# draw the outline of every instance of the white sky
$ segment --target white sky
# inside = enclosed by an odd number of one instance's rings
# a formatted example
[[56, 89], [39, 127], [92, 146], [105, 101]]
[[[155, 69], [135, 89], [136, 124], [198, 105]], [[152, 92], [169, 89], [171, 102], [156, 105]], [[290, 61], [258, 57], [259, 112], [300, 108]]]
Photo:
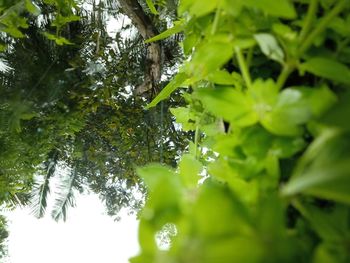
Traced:
[[29, 210], [18, 209], [12, 212], [8, 213], [10, 237], [9, 238], [9, 251], [11, 263], [63, 263], [95, 263], [99, 262], [104, 263], [127, 263], [129, 258], [137, 254], [138, 250], [137, 234], [138, 224], [135, 215], [130, 216], [125, 212], [121, 213], [122, 220], [114, 223], [113, 219], [105, 214], [104, 209], [97, 196], [93, 195], [82, 195], [77, 197], [77, 208], [69, 208], [67, 221], [58, 223], [52, 220], [48, 214], [45, 218], [39, 220], [30, 215]]

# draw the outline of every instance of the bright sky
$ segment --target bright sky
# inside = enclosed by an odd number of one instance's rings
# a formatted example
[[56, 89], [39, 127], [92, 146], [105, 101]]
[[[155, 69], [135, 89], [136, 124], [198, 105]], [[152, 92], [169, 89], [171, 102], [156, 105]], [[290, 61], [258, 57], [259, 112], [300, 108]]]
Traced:
[[130, 257], [137, 254], [138, 250], [137, 234], [138, 224], [135, 215], [130, 216], [125, 212], [121, 213], [122, 220], [114, 223], [113, 218], [106, 215], [104, 209], [97, 196], [93, 195], [82, 195], [77, 198], [77, 208], [69, 208], [67, 221], [57, 223], [48, 216], [39, 220], [30, 215], [28, 210], [18, 209], [8, 214], [10, 235], [9, 238], [9, 251], [11, 263], [63, 263], [95, 263], [99, 262], [104, 263], [127, 263]]

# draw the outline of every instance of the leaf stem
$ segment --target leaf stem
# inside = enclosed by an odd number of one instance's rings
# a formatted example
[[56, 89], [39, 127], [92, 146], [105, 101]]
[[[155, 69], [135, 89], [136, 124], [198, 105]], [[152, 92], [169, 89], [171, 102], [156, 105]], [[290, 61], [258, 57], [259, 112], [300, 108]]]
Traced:
[[250, 47], [252, 48], [249, 48], [246, 59], [247, 68], [249, 69], [250, 68], [253, 57], [254, 51], [254, 47]]
[[294, 208], [295, 208], [300, 212], [302, 216], [308, 220], [310, 219], [310, 215], [307, 210], [303, 205], [298, 199], [294, 198], [291, 202], [292, 206], [294, 206]]
[[160, 161], [161, 165], [163, 162], [163, 147], [164, 149], [163, 144], [163, 140], [164, 134], [163, 136], [164, 129], [163, 125], [164, 119], [164, 103], [162, 100], [160, 103], [160, 141], [161, 139], [160, 144]]
[[242, 74], [243, 78], [246, 83], [248, 89], [250, 89], [252, 85], [251, 77], [245, 60], [242, 53], [240, 48], [238, 47], [235, 48], [235, 49], [238, 62], [240, 70]]
[[277, 84], [278, 90], [281, 90], [285, 84], [285, 83], [289, 76], [294, 70], [295, 68], [294, 64], [288, 63], [286, 63], [283, 67], [283, 68], [277, 80]]
[[338, 44], [336, 51], [334, 55], [334, 57], [337, 57], [344, 47], [345, 48], [350, 42], [350, 36], [346, 38], [343, 41]]
[[334, 7], [326, 16], [322, 18], [315, 28], [306, 38], [301, 45], [298, 54], [299, 56], [303, 54], [312, 44], [314, 40], [321, 32], [325, 30], [331, 20], [341, 12], [345, 6], [348, 0], [340, 0]]
[[213, 36], [216, 32], [216, 31], [218, 24], [220, 16], [221, 9], [220, 7], [220, 3], [218, 3], [218, 6], [216, 10], [214, 20], [212, 26], [211, 33]]
[[196, 123], [195, 138], [194, 137], [195, 151], [195, 158], [198, 159], [198, 151], [199, 135], [200, 132], [199, 127], [199, 118], [197, 118]]
[[318, 0], [311, 0], [311, 2], [309, 6], [304, 24], [300, 33], [299, 38], [300, 42], [303, 42], [305, 39], [311, 28], [313, 20], [317, 10], [318, 4]]

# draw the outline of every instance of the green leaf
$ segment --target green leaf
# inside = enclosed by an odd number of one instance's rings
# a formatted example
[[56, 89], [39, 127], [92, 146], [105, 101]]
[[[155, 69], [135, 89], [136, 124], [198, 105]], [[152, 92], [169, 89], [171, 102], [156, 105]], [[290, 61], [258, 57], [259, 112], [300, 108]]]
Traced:
[[226, 87], [220, 87], [216, 89], [203, 88], [196, 91], [199, 99], [203, 102], [204, 106], [208, 109], [208, 111], [219, 117], [221, 117], [237, 126], [249, 126], [255, 124], [258, 120], [258, 115], [254, 112], [253, 107], [253, 101], [243, 93], [236, 90], [232, 88]]
[[305, 99], [307, 100], [311, 110], [312, 114], [317, 117], [321, 116], [328, 110], [337, 102], [337, 98], [335, 94], [325, 85], [324, 85], [320, 87], [309, 88], [299, 87], [298, 89], [302, 91], [304, 94]]
[[[200, 261], [208, 263], [217, 262], [224, 263], [239, 262], [251, 263], [260, 262], [264, 262], [263, 258], [264, 252], [262, 244], [258, 240], [255, 236], [247, 235], [232, 235], [227, 238], [217, 239], [208, 245], [203, 251], [204, 257], [207, 261]], [[240, 224], [237, 228], [243, 228]], [[231, 260], [234, 259], [234, 261]]]
[[279, 94], [278, 99], [276, 104], [271, 111], [266, 113], [261, 121], [262, 125], [268, 130], [272, 133], [277, 135], [294, 136], [300, 135], [302, 133], [302, 129], [300, 125], [305, 123], [312, 117], [312, 113], [309, 105], [307, 100], [305, 100], [305, 95], [301, 90], [293, 89], [285, 89]]
[[273, 142], [271, 149], [271, 152], [275, 155], [281, 158], [288, 158], [301, 151], [306, 145], [306, 144], [305, 140], [301, 137], [276, 137]]
[[348, 118], [350, 115], [350, 103], [349, 105], [350, 97], [350, 92], [341, 95], [338, 103], [325, 114], [321, 119], [322, 123], [323, 123], [330, 126], [340, 128], [349, 131], [350, 129], [350, 121], [349, 123]]
[[283, 51], [279, 45], [277, 41], [273, 35], [265, 33], [261, 33], [259, 34], [255, 34], [254, 36], [259, 45], [261, 50], [265, 55], [271, 59], [276, 61], [282, 64], [284, 63], [284, 55]]
[[339, 34], [344, 37], [347, 37], [350, 33], [349, 23], [346, 22], [345, 19], [343, 19], [339, 17], [334, 17], [336, 18], [333, 18], [329, 25], [330, 28]]
[[254, 38], [250, 37], [240, 37], [242, 38], [237, 38], [233, 40], [233, 46], [242, 50], [251, 48], [255, 46], [256, 44], [256, 40]]
[[[198, 78], [207, 76], [209, 74], [216, 71], [222, 67], [231, 57], [232, 59], [233, 51], [233, 45], [232, 41], [228, 38], [215, 38], [208, 42], [197, 48], [195, 55], [193, 57], [192, 61], [188, 64], [186, 68], [190, 74], [192, 74]], [[215, 52], [212, 51], [215, 50]]]
[[349, 254], [346, 247], [337, 245], [337, 243], [332, 242], [331, 244], [329, 243], [322, 243], [316, 247], [312, 263], [335, 263], [344, 262], [344, 263], [347, 261], [344, 261], [344, 255]]
[[48, 4], [53, 5], [57, 4], [56, 0], [44, 0], [44, 3]]
[[[276, 192], [263, 196], [261, 196], [258, 200], [257, 210], [255, 214], [257, 224], [259, 231], [262, 235], [266, 235], [272, 239], [278, 239], [284, 234], [285, 228], [285, 212], [284, 206], [282, 201]], [[270, 255], [273, 257], [279, 257], [276, 255]], [[284, 260], [280, 262], [285, 262]]]
[[155, 5], [154, 5], [152, 0], [146, 0], [146, 3], [150, 10], [152, 14], [157, 15], [159, 14], [155, 7]]
[[[156, 230], [155, 230], [150, 222], [141, 218], [139, 227], [138, 240], [140, 244], [140, 246], [142, 250], [151, 260], [147, 261], [152, 262], [153, 255], [156, 251], [157, 247], [155, 240], [155, 234]], [[142, 262], [144, 261], [140, 261], [136, 258], [131, 262]]]
[[146, 184], [146, 185], [151, 192], [155, 190], [162, 185], [161, 184], [162, 180], [167, 180], [169, 184], [176, 184], [176, 176], [172, 170], [165, 166], [160, 165], [156, 164], [151, 164], [142, 168], [138, 168], [137, 171], [138, 175], [143, 179]]
[[80, 20], [80, 16], [72, 15], [66, 16], [58, 15], [54, 21], [52, 22], [52, 26], [58, 27], [59, 28], [66, 24], [71, 22], [78, 21]]
[[327, 11], [339, 0], [320, 0], [320, 5], [321, 3], [322, 8], [326, 9]]
[[63, 37], [59, 37], [49, 33], [45, 32], [43, 34], [50, 40], [51, 40], [55, 41], [57, 45], [72, 45], [73, 43], [68, 40], [67, 39]]
[[18, 28], [11, 26], [12, 27], [8, 27], [4, 29], [3, 30], [3, 31], [11, 35], [12, 37], [17, 38], [23, 38], [24, 36], [24, 35]]
[[20, 115], [20, 119], [23, 120], [30, 120], [34, 118], [35, 117], [39, 116], [40, 115], [34, 112], [30, 113], [24, 113]]
[[191, 130], [195, 130], [196, 126], [195, 125], [195, 115], [192, 113], [190, 108], [186, 107], [179, 107], [175, 108], [170, 108], [170, 112], [176, 117], [176, 122], [182, 125], [182, 130], [187, 131]]
[[[259, 117], [261, 124], [269, 131], [274, 134], [279, 135], [294, 136], [299, 135], [302, 131], [300, 125], [305, 123], [312, 117], [313, 109], [315, 107], [315, 112], [326, 106], [328, 102], [327, 96], [325, 99], [325, 105], [322, 104], [324, 98], [321, 98], [321, 102], [318, 101], [319, 97], [315, 93], [320, 91], [317, 89], [294, 89], [290, 88], [283, 90], [279, 95], [277, 86], [272, 79], [264, 81], [258, 78], [253, 84], [251, 89], [247, 90], [247, 95], [249, 95], [253, 101], [253, 109]], [[311, 106], [311, 100], [315, 104]], [[324, 95], [321, 91], [320, 94]]]
[[5, 17], [1, 19], [1, 23], [7, 26], [8, 28], [8, 29], [12, 30], [12, 28], [18, 29], [21, 28], [28, 28], [27, 18], [19, 16], [20, 15], [10, 13], [10, 15], [6, 16]]
[[192, 4], [189, 9], [189, 13], [197, 17], [203, 16], [210, 13], [217, 7], [218, 1], [219, 0], [193, 0], [192, 3]]
[[300, 137], [282, 137], [273, 135], [267, 131], [259, 125], [256, 125], [242, 130], [240, 137], [241, 146], [244, 153], [248, 156], [254, 156], [260, 159], [264, 159], [269, 153], [280, 158], [285, 158], [290, 157], [305, 147], [305, 141]]
[[284, 189], [284, 193], [288, 195], [295, 194], [301, 192], [305, 194], [325, 199], [327, 199], [345, 203], [350, 204], [350, 195], [349, 191], [350, 179], [349, 173], [350, 167], [350, 160], [348, 159], [343, 161], [339, 161], [335, 163], [333, 163], [334, 167], [324, 166], [317, 169], [310, 170], [301, 177], [295, 179], [288, 183]]
[[144, 210], [142, 214], [143, 219], [152, 223], [155, 227], [155, 229], [160, 229], [165, 224], [172, 220], [175, 220], [180, 211], [179, 203], [181, 196], [182, 189], [179, 176], [167, 167], [154, 164], [152, 164], [145, 167], [137, 169], [137, 173], [144, 181], [149, 191], [149, 196]]
[[145, 43], [149, 43], [160, 40], [164, 39], [170, 36], [180, 32], [184, 30], [184, 25], [182, 21], [175, 21], [174, 24], [175, 25], [171, 28], [170, 28], [163, 32], [158, 35], [146, 40]]
[[280, 176], [280, 169], [278, 156], [277, 156], [271, 152], [270, 152], [265, 160], [265, 167], [268, 177], [264, 178], [265, 180], [264, 186], [267, 187], [275, 189], [278, 185]]
[[246, 0], [241, 2], [245, 5], [250, 8], [258, 8], [260, 9], [267, 14], [274, 16], [280, 17], [287, 18], [291, 19], [296, 17], [296, 12], [292, 3], [288, 0], [281, 0], [277, 1], [273, 0]]
[[344, 262], [344, 256], [350, 256], [350, 254], [346, 246], [339, 246], [339, 244], [343, 244], [347, 242], [350, 232], [348, 224], [349, 216], [349, 211], [348, 207], [338, 204], [336, 204], [329, 208], [323, 209], [305, 202], [295, 201], [294, 205], [300, 212], [310, 223], [313, 229], [318, 235], [322, 241], [316, 249], [313, 262], [316, 263], [320, 262], [324, 263], [339, 262]]
[[200, 40], [200, 35], [195, 33], [188, 33], [184, 40], [183, 40], [182, 44], [185, 55], [190, 55], [193, 49]]
[[322, 134], [313, 142], [304, 155], [301, 160], [298, 168], [295, 172], [291, 179], [282, 190], [284, 195], [293, 195], [301, 193], [317, 197], [346, 203], [350, 205], [350, 193], [349, 189], [350, 181], [350, 158], [350, 139], [349, 134], [341, 135], [334, 131], [327, 131]]
[[200, 173], [202, 170], [202, 165], [194, 156], [189, 154], [184, 154], [186, 155], [183, 155], [179, 164], [179, 172], [181, 180], [183, 184], [184, 185], [189, 188], [194, 188], [198, 186], [198, 182], [201, 177], [200, 178]]
[[258, 197], [258, 186], [257, 181], [252, 180], [248, 182], [240, 177], [232, 168], [229, 164], [227, 160], [219, 159], [217, 161], [208, 165], [209, 174], [213, 176], [218, 180], [227, 183], [231, 191], [245, 204], [251, 205], [256, 204]]
[[273, 142], [274, 136], [272, 135], [259, 125], [254, 125], [256, 126], [249, 127], [243, 130], [239, 139], [242, 145], [242, 150], [246, 156], [252, 156], [256, 157], [260, 159], [264, 159], [268, 153], [271, 147]]
[[178, 10], [177, 10], [179, 15], [181, 16], [182, 15], [186, 12], [188, 11], [188, 9], [193, 2], [193, 0], [183, 0], [181, 1], [180, 1], [178, 6]]
[[25, 3], [26, 8], [28, 11], [29, 12], [36, 16], [40, 14], [41, 12], [40, 8], [30, 0], [26, 0]]
[[306, 203], [301, 204], [300, 202], [296, 203], [296, 207], [305, 217], [311, 224], [313, 228], [322, 240], [328, 242], [340, 242], [345, 240], [350, 233], [348, 225], [349, 214], [349, 210], [346, 206], [338, 204], [331, 208], [326, 211], [319, 208]]
[[4, 52], [6, 50], [7, 46], [7, 45], [4, 44], [0, 44], [0, 52]]
[[55, 41], [57, 45], [72, 45], [74, 44], [67, 39], [63, 37], [59, 37], [55, 39]]
[[155, 106], [161, 101], [168, 98], [172, 92], [176, 90], [177, 88], [183, 84], [188, 77], [187, 74], [183, 73], [178, 73], [161, 91], [152, 101], [152, 102], [147, 105], [146, 108], [147, 109], [148, 109]]
[[297, 40], [297, 32], [293, 31], [291, 27], [290, 27], [285, 24], [279, 23], [275, 23], [277, 24], [273, 24], [273, 30], [277, 35], [290, 42]]
[[218, 70], [220, 71], [216, 71], [208, 76], [208, 80], [214, 83], [222, 85], [234, 85], [236, 82], [235, 78], [228, 72], [225, 70]]
[[260, 119], [263, 119], [266, 114], [270, 112], [277, 102], [278, 96], [278, 88], [274, 81], [270, 79], [268, 80], [256, 79], [258, 80], [255, 80], [251, 88], [247, 91], [247, 95], [249, 95], [254, 102], [254, 109], [259, 116]]
[[[245, 206], [231, 194], [226, 187], [216, 182], [209, 182], [204, 183], [201, 188], [198, 198], [192, 209], [192, 219], [198, 236], [202, 237], [210, 241], [211, 240], [226, 235], [243, 233], [249, 229], [251, 220]], [[213, 214], [213, 208], [219, 208]]]
[[334, 60], [328, 58], [318, 57], [312, 57], [304, 63], [302, 63], [299, 67], [300, 70], [309, 72], [317, 76], [322, 77], [339, 82], [347, 84], [350, 84], [350, 69], [346, 65]]
[[230, 14], [234, 16], [235, 16], [239, 15], [243, 6], [243, 1], [241, 0], [224, 0], [222, 3], [222, 8]]
[[[225, 128], [223, 123], [222, 120], [218, 119], [215, 120], [215, 121], [207, 123], [200, 123], [200, 130], [204, 132], [208, 137], [213, 136], [220, 134], [222, 134], [225, 132]], [[206, 142], [210, 142], [210, 138], [209, 140]]]

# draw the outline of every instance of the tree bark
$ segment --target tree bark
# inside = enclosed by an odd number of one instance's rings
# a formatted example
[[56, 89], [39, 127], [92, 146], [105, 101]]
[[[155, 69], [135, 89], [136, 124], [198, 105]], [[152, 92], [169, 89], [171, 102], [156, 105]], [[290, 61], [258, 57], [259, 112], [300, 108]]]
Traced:
[[[162, 50], [161, 46], [159, 42], [151, 42], [147, 47], [146, 66], [144, 76], [144, 80], [142, 84], [137, 87], [134, 92], [136, 95], [140, 95], [156, 87], [156, 86], [160, 80], [161, 74]], [[155, 36], [159, 34], [157, 30], [154, 26], [149, 16], [145, 14], [143, 9], [137, 0], [119, 0], [119, 3], [125, 14], [129, 17], [136, 28], [144, 40]]]

